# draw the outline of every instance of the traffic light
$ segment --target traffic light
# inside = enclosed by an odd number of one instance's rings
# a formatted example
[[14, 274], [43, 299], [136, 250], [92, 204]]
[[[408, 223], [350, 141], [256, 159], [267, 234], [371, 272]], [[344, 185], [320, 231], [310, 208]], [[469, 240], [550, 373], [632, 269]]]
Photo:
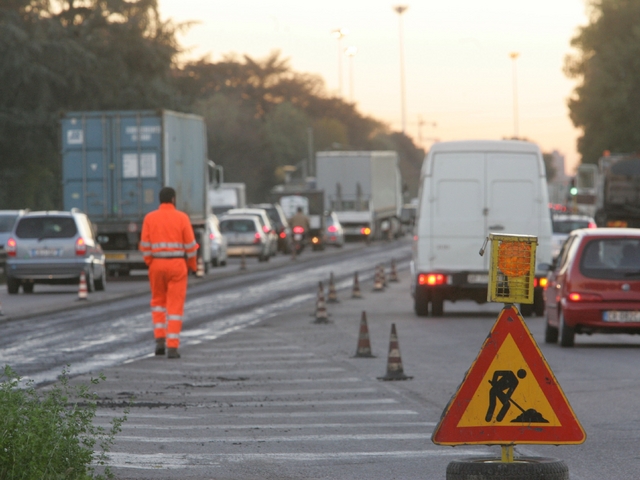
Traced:
[[570, 190], [570, 194], [573, 196], [577, 195], [578, 191], [577, 187], [571, 187]]

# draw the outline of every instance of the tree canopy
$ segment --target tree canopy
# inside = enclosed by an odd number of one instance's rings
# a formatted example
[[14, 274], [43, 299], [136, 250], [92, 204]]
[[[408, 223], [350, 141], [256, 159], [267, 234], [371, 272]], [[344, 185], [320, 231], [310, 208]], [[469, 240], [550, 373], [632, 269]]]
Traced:
[[250, 200], [262, 200], [273, 185], [281, 180], [278, 176], [284, 165], [298, 165], [308, 157], [308, 133], [311, 128], [314, 151], [329, 149], [395, 149], [401, 155], [401, 168], [413, 194], [417, 191], [417, 176], [424, 153], [406, 136], [393, 132], [382, 122], [361, 114], [353, 104], [327, 94], [322, 79], [318, 76], [293, 71], [288, 61], [276, 50], [262, 60], [230, 54], [215, 63], [205, 58], [180, 64], [176, 61], [181, 52], [175, 33], [188, 26], [160, 20], [157, 0], [4, 0], [0, 5], [0, 202], [0, 208], [62, 208], [58, 118], [61, 111], [102, 110], [170, 109], [203, 115], [207, 125], [209, 158], [225, 168], [225, 180], [246, 182]]
[[590, 23], [581, 28], [570, 44], [578, 51], [565, 59], [565, 74], [580, 81], [569, 101], [570, 116], [575, 126], [582, 129], [583, 133], [577, 144], [584, 163], [595, 163], [605, 150], [616, 152], [640, 152], [640, 3], [636, 0], [592, 0], [589, 6]]

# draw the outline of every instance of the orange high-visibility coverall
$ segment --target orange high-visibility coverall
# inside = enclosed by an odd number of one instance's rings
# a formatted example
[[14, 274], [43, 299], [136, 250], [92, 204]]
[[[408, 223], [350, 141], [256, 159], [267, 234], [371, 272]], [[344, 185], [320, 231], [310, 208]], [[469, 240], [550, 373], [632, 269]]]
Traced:
[[181, 331], [187, 287], [187, 267], [193, 271], [197, 270], [197, 245], [189, 218], [185, 213], [178, 211], [172, 203], [161, 203], [158, 209], [146, 215], [143, 223], [139, 248], [143, 254], [145, 262], [148, 266], [151, 291], [151, 308], [155, 339], [166, 338], [166, 348], [179, 348], [179, 335]]

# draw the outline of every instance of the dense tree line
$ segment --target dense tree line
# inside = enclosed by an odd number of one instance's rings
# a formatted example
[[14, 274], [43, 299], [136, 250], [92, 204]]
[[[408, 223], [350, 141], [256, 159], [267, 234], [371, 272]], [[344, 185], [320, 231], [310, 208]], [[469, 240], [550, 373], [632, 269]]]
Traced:
[[0, 11], [0, 208], [61, 208], [61, 182], [58, 120], [60, 112], [79, 110], [125, 110], [162, 108], [197, 113], [205, 118], [208, 130], [209, 157], [224, 168], [226, 181], [246, 181], [250, 200], [261, 200], [272, 186], [282, 180], [282, 166], [298, 164], [308, 157], [308, 128], [312, 129], [314, 150], [335, 149], [394, 149], [400, 153], [403, 175], [414, 195], [417, 189], [417, 174], [424, 154], [404, 135], [391, 132], [381, 121], [360, 114], [354, 105], [326, 94], [322, 80], [317, 76], [294, 72], [287, 61], [276, 52], [261, 60], [230, 55], [215, 63], [205, 59], [178, 65], [180, 49], [175, 36], [179, 29], [188, 27], [159, 19], [157, 0], [2, 0]]
[[575, 126], [584, 130], [577, 144], [584, 163], [595, 163], [605, 150], [616, 152], [640, 152], [640, 3], [636, 0], [592, 0], [589, 5], [590, 21], [588, 25], [581, 28], [572, 41], [572, 45], [578, 52], [566, 58], [565, 73], [580, 82], [569, 101], [570, 115]]

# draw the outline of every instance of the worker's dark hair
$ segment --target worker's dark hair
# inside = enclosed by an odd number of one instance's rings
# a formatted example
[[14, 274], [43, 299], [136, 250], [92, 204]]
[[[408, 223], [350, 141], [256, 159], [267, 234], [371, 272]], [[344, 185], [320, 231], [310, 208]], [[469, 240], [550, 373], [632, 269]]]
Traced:
[[176, 194], [175, 190], [171, 187], [166, 186], [162, 188], [159, 193], [159, 199], [160, 203], [172, 203], [173, 199], [175, 199], [176, 195]]

